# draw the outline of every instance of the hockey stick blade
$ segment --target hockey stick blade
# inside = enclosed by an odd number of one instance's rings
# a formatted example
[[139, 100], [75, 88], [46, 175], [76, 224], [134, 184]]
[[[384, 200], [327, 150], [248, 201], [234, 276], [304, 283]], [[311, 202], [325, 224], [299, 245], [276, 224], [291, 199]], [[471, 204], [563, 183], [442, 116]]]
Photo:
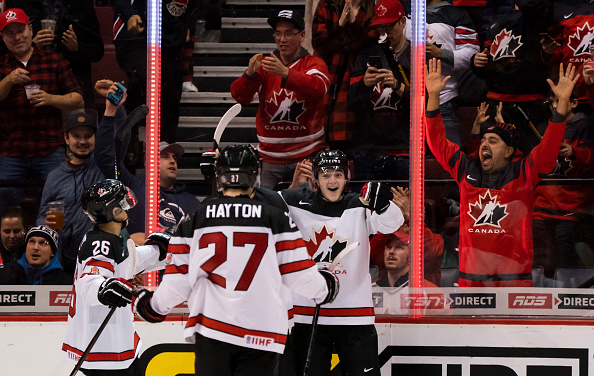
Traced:
[[214, 143], [213, 146], [213, 150], [215, 150], [219, 147], [221, 137], [225, 129], [232, 119], [234, 118], [241, 112], [242, 108], [241, 104], [237, 103], [228, 110], [227, 111], [220, 120], [215, 130], [213, 139]]
[[334, 259], [330, 265], [328, 269], [328, 270], [332, 272], [345, 256], [357, 247], [358, 247], [360, 243], [356, 242], [351, 244], [341, 251]]
[[133, 126], [139, 122], [146, 117], [149, 111], [149, 106], [142, 104], [132, 111], [127, 117], [119, 129], [116, 134], [116, 141], [122, 142], [126, 136], [126, 135], [130, 133]]

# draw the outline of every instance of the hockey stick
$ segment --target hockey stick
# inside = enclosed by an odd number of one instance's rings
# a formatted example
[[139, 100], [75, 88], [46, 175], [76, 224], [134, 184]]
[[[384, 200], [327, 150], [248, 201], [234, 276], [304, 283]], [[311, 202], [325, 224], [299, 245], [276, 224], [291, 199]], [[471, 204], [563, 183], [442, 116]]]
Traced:
[[213, 149], [215, 153], [219, 146], [221, 137], [223, 133], [230, 121], [238, 115], [242, 109], [242, 105], [238, 103], [233, 106], [227, 110], [227, 111], [220, 120], [215, 130], [213, 141]]
[[[111, 318], [115, 312], [118, 306], [111, 306], [108, 314], [89, 343], [83, 354], [82, 354], [70, 375], [70, 376], [74, 376], [80, 369], [86, 358], [90, 352], [105, 328]], [[127, 275], [128, 279], [133, 280], [136, 266], [136, 245], [132, 239], [128, 239], [127, 244], [126, 243], [129, 253], [128, 257], [131, 257]]]
[[[318, 322], [321, 304], [316, 304], [316, 305], [312, 322], [312, 326], [306, 358], [303, 375], [308, 376], [310, 362], [313, 345], [314, 340]], [[355, 242], [348, 246], [339, 253], [332, 262], [328, 269], [331, 273], [345, 256], [349, 253], [354, 249], [359, 246], [360, 242]]]
[[142, 104], [132, 111], [126, 118], [121, 126], [118, 130], [116, 134], [115, 143], [115, 150], [114, 157], [115, 161], [114, 168], [114, 179], [119, 180], [120, 173], [118, 169], [118, 154], [120, 151], [121, 145], [126, 136], [130, 134], [133, 127], [143, 119], [145, 118], [149, 111], [149, 107], [144, 104]]
[[533, 132], [541, 142], [542, 138], [542, 135], [538, 132], [536, 128], [527, 115], [522, 108], [518, 105], [514, 103], [513, 105], [512, 105], [514, 109], [520, 113], [528, 123], [529, 126]]

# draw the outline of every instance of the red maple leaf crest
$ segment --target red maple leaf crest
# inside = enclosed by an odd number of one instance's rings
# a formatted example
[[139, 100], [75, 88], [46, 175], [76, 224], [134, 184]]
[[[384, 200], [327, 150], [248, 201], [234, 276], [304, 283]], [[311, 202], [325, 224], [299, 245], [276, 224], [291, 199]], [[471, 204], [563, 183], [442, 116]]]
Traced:
[[523, 44], [521, 41], [521, 35], [515, 37], [512, 30], [508, 31], [505, 27], [495, 37], [492, 44], [490, 49], [490, 53], [494, 61], [505, 58], [511, 58], [515, 57], [515, 53]]
[[488, 190], [483, 196], [479, 195], [479, 199], [473, 204], [469, 204], [469, 208], [468, 213], [475, 222], [474, 226], [487, 225], [496, 227], [500, 227], [499, 222], [509, 214], [506, 210], [507, 205], [502, 205], [499, 203], [497, 194], [492, 196], [490, 191]]
[[325, 223], [319, 230], [313, 229], [313, 236], [305, 240], [307, 250], [309, 255], [312, 256], [316, 253], [321, 242], [327, 238], [334, 239], [336, 229], [328, 231]]
[[376, 12], [376, 16], [384, 16], [386, 13], [388, 9], [383, 5], [381, 5], [377, 8]]
[[583, 55], [589, 55], [589, 47], [592, 41], [594, 34], [594, 28], [590, 27], [588, 22], [585, 22], [582, 28], [578, 27], [576, 32], [568, 37], [568, 47], [574, 51], [574, 56]]

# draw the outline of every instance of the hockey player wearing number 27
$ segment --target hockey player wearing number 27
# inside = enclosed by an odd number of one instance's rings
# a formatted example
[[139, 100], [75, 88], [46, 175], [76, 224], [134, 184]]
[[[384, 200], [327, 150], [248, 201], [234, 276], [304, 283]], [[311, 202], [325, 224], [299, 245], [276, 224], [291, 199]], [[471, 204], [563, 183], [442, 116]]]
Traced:
[[195, 374], [200, 376], [233, 375], [253, 376], [274, 375], [287, 338], [288, 326], [287, 306], [282, 294], [286, 291], [282, 285], [321, 304], [330, 303], [338, 292], [338, 282], [335, 276], [326, 270], [318, 270], [314, 262], [308, 255], [301, 234], [286, 212], [254, 197], [258, 178], [259, 164], [257, 153], [250, 145], [237, 145], [223, 149], [214, 167], [217, 183], [222, 192], [222, 197], [206, 200], [195, 214], [182, 222], [172, 237], [168, 251], [172, 256], [171, 263], [166, 268], [162, 283], [154, 293], [142, 289], [135, 291], [136, 300], [134, 305], [137, 315], [149, 322], [161, 322], [170, 309], [187, 300], [190, 313], [184, 332], [186, 341], [195, 343]]
[[[80, 206], [96, 225], [84, 236], [77, 259], [74, 287], [74, 296], [70, 304], [67, 331], [62, 348], [70, 359], [78, 361], [107, 315], [111, 307], [126, 307], [132, 300], [133, 286], [128, 280], [138, 273], [165, 267], [169, 232], [151, 234], [143, 246], [135, 247], [130, 253], [120, 232], [128, 223], [127, 211], [136, 204], [136, 197], [120, 180], [104, 179], [94, 184], [83, 193]], [[116, 310], [82, 365], [81, 371], [88, 376], [116, 375], [121, 376], [138, 376], [135, 361], [141, 346], [140, 338], [134, 329], [132, 310], [128, 307]]]
[[[324, 150], [317, 154], [313, 162], [313, 180], [318, 189], [314, 192], [305, 187], [283, 190], [281, 194], [289, 208], [290, 216], [302, 233], [307, 244], [308, 252], [319, 265], [328, 264], [346, 247], [356, 242], [361, 244], [344, 257], [334, 271], [340, 282], [341, 290], [334, 302], [320, 308], [319, 323], [313, 345], [309, 371], [311, 375], [326, 375], [331, 368], [331, 358], [335, 347], [340, 359], [343, 375], [380, 375], [378, 356], [378, 347], [371, 288], [371, 278], [369, 274], [370, 252], [369, 235], [378, 232], [387, 234], [395, 232], [404, 222], [402, 211], [390, 200], [394, 197], [387, 185], [375, 182], [366, 183], [361, 193], [344, 193], [349, 177], [348, 160], [345, 154], [338, 150]], [[303, 374], [314, 313], [315, 301], [293, 294], [295, 325], [292, 332], [297, 374]]]

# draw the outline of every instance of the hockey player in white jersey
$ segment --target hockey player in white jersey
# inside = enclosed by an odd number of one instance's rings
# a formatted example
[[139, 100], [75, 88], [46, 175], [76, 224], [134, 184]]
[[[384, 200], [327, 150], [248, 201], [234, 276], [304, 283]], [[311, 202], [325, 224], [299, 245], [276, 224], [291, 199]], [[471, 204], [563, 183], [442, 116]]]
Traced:
[[[310, 375], [330, 375], [332, 351], [337, 350], [343, 375], [380, 375], [378, 356], [378, 347], [369, 271], [370, 255], [369, 236], [377, 232], [392, 233], [404, 223], [402, 212], [391, 200], [393, 196], [388, 186], [380, 183], [367, 183], [361, 193], [344, 193], [349, 174], [347, 157], [340, 150], [325, 150], [318, 153], [313, 162], [313, 179], [317, 188], [315, 192], [306, 187], [283, 190], [281, 194], [289, 208], [291, 219], [296, 223], [306, 242], [308, 251], [318, 264], [329, 264], [344, 248], [358, 241], [361, 245], [344, 257], [333, 271], [340, 281], [341, 289], [334, 302], [321, 308], [309, 369]], [[293, 299], [295, 322], [292, 334], [293, 338], [297, 374], [303, 373], [314, 314], [315, 301], [294, 294]]]
[[222, 197], [204, 202], [197, 213], [182, 222], [171, 240], [168, 251], [173, 257], [166, 269], [162, 283], [154, 293], [143, 289], [135, 292], [135, 312], [148, 322], [161, 322], [167, 313], [178, 304], [187, 301], [190, 313], [184, 332], [186, 341], [195, 343], [195, 374], [200, 376], [229, 375], [259, 376], [276, 374], [279, 356], [283, 351], [287, 336], [288, 320], [286, 301], [282, 297], [282, 284], [320, 304], [330, 303], [338, 292], [337, 280], [332, 273], [317, 268], [314, 262], [308, 255], [300, 232], [285, 212], [265, 201], [254, 199], [254, 189], [258, 180], [259, 164], [257, 153], [249, 144], [224, 148], [215, 165], [217, 183], [222, 191]]
[[[149, 236], [144, 246], [136, 247], [130, 256], [125, 239], [120, 235], [128, 222], [127, 210], [136, 205], [136, 199], [132, 191], [117, 180], [106, 179], [96, 183], [85, 191], [81, 199], [82, 208], [95, 224], [94, 228], [85, 235], [79, 249], [73, 290], [74, 294], [70, 304], [67, 331], [62, 348], [70, 359], [78, 361], [112, 307], [124, 307], [131, 302], [133, 285], [127, 280], [145, 269], [155, 269], [164, 267], [169, 237], [169, 233], [156, 233]], [[142, 343], [133, 326], [134, 317], [131, 308], [117, 309], [83, 363], [81, 370], [85, 375], [136, 376], [141, 374], [134, 364]]]

